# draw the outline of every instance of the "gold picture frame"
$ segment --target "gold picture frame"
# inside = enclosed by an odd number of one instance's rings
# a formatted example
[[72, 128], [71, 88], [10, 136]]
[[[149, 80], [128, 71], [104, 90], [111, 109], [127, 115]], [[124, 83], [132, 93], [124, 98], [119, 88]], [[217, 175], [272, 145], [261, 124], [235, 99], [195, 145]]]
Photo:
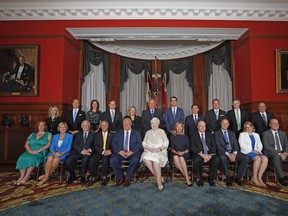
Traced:
[[288, 93], [288, 49], [276, 49], [276, 93], [279, 94]]
[[38, 96], [38, 45], [32, 45], [0, 45], [0, 96]]

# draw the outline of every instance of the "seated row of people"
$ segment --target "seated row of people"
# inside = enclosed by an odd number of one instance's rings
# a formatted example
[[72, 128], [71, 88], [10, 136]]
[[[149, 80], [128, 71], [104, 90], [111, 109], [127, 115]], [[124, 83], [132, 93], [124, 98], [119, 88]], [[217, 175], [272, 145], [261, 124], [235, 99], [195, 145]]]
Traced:
[[[45, 131], [45, 122], [41, 121], [36, 125], [37, 129], [36, 132], [31, 134], [25, 144], [26, 151], [18, 159], [16, 168], [20, 170], [20, 177], [14, 184], [19, 185], [24, 184], [28, 179], [33, 168], [38, 166], [48, 156], [46, 164], [46, 172], [42, 179], [37, 185], [40, 185], [46, 182], [53, 171], [57, 168], [58, 164], [66, 158], [65, 163], [70, 173], [67, 183], [72, 183], [76, 178], [74, 166], [75, 161], [82, 159], [81, 174], [81, 184], [90, 186], [97, 181], [97, 174], [99, 161], [102, 160], [102, 184], [107, 185], [107, 175], [110, 164], [116, 176], [117, 185], [129, 186], [133, 175], [139, 164], [140, 156], [148, 168], [156, 177], [158, 187], [159, 191], [163, 189], [161, 174], [161, 169], [167, 162], [167, 150], [169, 142], [165, 132], [159, 128], [160, 122], [159, 118], [152, 118], [151, 123], [151, 129], [147, 132], [143, 141], [140, 134], [137, 130], [131, 129], [132, 125], [132, 120], [126, 117], [123, 121], [123, 129], [114, 134], [108, 130], [109, 125], [107, 121], [102, 121], [100, 126], [102, 130], [95, 134], [90, 128], [90, 122], [86, 120], [82, 122], [82, 131], [74, 135], [72, 150], [68, 157], [71, 147], [73, 136], [67, 132], [67, 123], [61, 122], [58, 127], [60, 134], [54, 135], [50, 146], [51, 134]], [[183, 173], [188, 187], [193, 185], [188, 175], [186, 161], [192, 152], [193, 165], [197, 171], [198, 180], [196, 185], [203, 186], [202, 167], [203, 163], [209, 162], [210, 169], [208, 182], [211, 186], [215, 186], [215, 180], [219, 163], [221, 162], [224, 173], [227, 177], [226, 184], [228, 186], [232, 185], [231, 176], [227, 166], [229, 161], [237, 161], [238, 165], [238, 171], [236, 181], [237, 185], [243, 185], [241, 178], [245, 175], [249, 158], [253, 161], [253, 175], [252, 180], [256, 185], [266, 187], [266, 185], [262, 180], [262, 176], [267, 166], [268, 160], [266, 156], [261, 153], [263, 147], [259, 135], [253, 132], [253, 126], [251, 122], [246, 122], [244, 125], [245, 132], [241, 133], [239, 139], [240, 149], [235, 135], [232, 131], [228, 130], [229, 122], [226, 118], [221, 121], [221, 129], [213, 134], [206, 130], [206, 124], [203, 120], [198, 122], [198, 132], [193, 134], [190, 138], [184, 133], [184, 124], [179, 122], [175, 124], [174, 129], [176, 132], [170, 135], [170, 146], [174, 161], [175, 166]], [[263, 133], [263, 141], [267, 156], [272, 157], [280, 184], [287, 185], [281, 166], [281, 160], [287, 160], [288, 150], [287, 138], [285, 133], [278, 131], [279, 123], [277, 119], [272, 119], [270, 123], [271, 129]], [[128, 160], [130, 164], [125, 177], [121, 167], [121, 163], [123, 159]], [[88, 166], [92, 177], [87, 183], [85, 177]], [[275, 139], [273, 133], [278, 132], [279, 140]], [[144, 151], [141, 157], [142, 149], [143, 145]], [[50, 147], [50, 152], [48, 155], [48, 149]]]

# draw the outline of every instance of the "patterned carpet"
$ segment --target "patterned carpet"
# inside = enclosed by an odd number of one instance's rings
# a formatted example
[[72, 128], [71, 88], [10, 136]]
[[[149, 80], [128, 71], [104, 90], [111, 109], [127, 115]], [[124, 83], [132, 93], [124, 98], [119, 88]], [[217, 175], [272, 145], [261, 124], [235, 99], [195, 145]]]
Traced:
[[3, 215], [147, 215], [190, 215], [194, 214], [201, 215], [213, 214], [218, 215], [231, 215], [237, 213], [237, 215], [275, 215], [286, 214], [288, 210], [288, 188], [283, 188], [274, 182], [268, 182], [269, 187], [267, 189], [254, 186], [246, 180], [244, 188], [236, 186], [227, 188], [224, 182], [219, 181], [216, 187], [210, 187], [207, 183], [202, 189], [195, 185], [191, 188], [187, 187], [183, 181], [183, 177], [176, 177], [174, 182], [166, 183], [164, 191], [158, 191], [151, 177], [142, 182], [134, 183], [128, 188], [113, 186], [113, 181], [106, 187], [101, 187], [98, 182], [90, 188], [81, 187], [77, 181], [71, 185], [66, 186], [57, 179], [52, 179], [49, 183], [39, 187], [36, 186], [36, 181], [30, 181], [24, 186], [12, 186], [11, 184], [16, 178], [14, 173], [1, 173], [0, 206], [0, 214]]

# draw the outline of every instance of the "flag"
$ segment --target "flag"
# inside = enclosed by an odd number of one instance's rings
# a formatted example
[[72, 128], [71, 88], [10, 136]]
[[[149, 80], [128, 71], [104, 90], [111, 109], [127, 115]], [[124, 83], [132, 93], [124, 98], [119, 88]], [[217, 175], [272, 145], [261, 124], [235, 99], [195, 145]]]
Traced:
[[150, 74], [151, 73], [147, 72], [146, 81], [146, 109], [150, 108], [149, 107], [149, 101], [151, 98], [151, 88], [152, 84], [151, 81]]
[[166, 81], [166, 74], [164, 71], [164, 73], [161, 86], [162, 96], [162, 111], [165, 112], [166, 112], [167, 106], [168, 106], [167, 101], [167, 96]]

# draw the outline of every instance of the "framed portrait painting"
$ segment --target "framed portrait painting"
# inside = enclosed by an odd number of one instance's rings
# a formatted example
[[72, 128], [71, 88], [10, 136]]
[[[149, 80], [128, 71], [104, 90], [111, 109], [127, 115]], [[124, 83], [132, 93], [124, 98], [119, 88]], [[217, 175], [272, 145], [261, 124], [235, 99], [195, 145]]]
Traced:
[[38, 45], [0, 45], [0, 96], [38, 96]]
[[288, 93], [288, 49], [276, 49], [276, 93], [279, 94], [284, 93]]

